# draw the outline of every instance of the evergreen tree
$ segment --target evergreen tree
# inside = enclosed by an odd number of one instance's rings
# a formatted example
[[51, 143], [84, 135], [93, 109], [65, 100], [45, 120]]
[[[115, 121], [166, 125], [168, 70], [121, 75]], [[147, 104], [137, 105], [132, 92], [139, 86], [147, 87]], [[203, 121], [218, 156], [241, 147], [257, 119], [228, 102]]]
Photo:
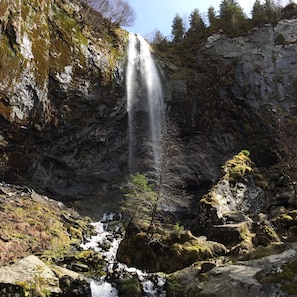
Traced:
[[265, 17], [264, 8], [262, 4], [261, 6], [261, 2], [260, 0], [256, 0], [253, 6], [252, 13], [252, 19], [254, 23], [254, 24], [258, 24], [263, 22], [267, 19]]
[[245, 22], [246, 18], [243, 10], [236, 0], [223, 0], [220, 5], [220, 11], [219, 15], [221, 20], [224, 27], [230, 27], [234, 30], [239, 28], [245, 24]]
[[137, 224], [141, 221], [143, 223], [148, 223], [151, 219], [151, 215], [156, 195], [155, 191], [153, 189], [153, 185], [149, 183], [148, 179], [145, 175], [140, 173], [135, 174], [130, 176], [125, 187], [120, 188], [123, 192], [126, 199], [122, 206], [122, 210], [128, 215], [130, 219], [129, 223]]
[[215, 10], [213, 6], [210, 6], [208, 9], [208, 20], [210, 25], [213, 25], [215, 23], [216, 19], [216, 14]]
[[203, 32], [206, 27], [206, 26], [202, 18], [198, 9], [194, 9], [190, 15], [189, 20], [190, 27], [188, 31], [188, 35], [192, 37], [197, 36]]
[[173, 42], [178, 43], [180, 43], [183, 39], [185, 31], [183, 21], [179, 14], [176, 14], [176, 15], [173, 20], [172, 27], [172, 33], [171, 31], [173, 38]]
[[266, 21], [271, 22], [275, 20], [276, 16], [276, 8], [274, 4], [273, 0], [265, 0], [264, 7], [264, 9], [266, 17]]

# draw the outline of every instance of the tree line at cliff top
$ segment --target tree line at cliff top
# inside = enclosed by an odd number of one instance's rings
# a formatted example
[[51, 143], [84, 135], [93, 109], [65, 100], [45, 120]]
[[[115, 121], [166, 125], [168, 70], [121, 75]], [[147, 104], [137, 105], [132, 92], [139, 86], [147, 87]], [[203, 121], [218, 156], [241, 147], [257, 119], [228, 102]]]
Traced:
[[[284, 18], [289, 18], [297, 15], [297, 4], [290, 0], [287, 6], [283, 7], [280, 0], [255, 0], [251, 13], [250, 19], [245, 13], [243, 9], [236, 0], [222, 0], [217, 12], [213, 6], [208, 7], [207, 16], [203, 14], [197, 9], [193, 9], [187, 21], [177, 13], [172, 22], [172, 40], [168, 37], [164, 36], [159, 30], [154, 31], [149, 38], [151, 43], [158, 45], [163, 45], [169, 42], [175, 43], [181, 43], [186, 40], [201, 40], [219, 30], [223, 30], [227, 34], [233, 36], [240, 35], [245, 33], [254, 26], [258, 26], [267, 23], [272, 23]], [[82, 0], [86, 3], [98, 11], [106, 18], [116, 25], [121, 26], [129, 26], [133, 24], [136, 18], [135, 10], [130, 5], [128, 0]]]
[[[276, 22], [282, 18], [289, 18], [297, 15], [297, 5], [292, 1], [285, 7], [281, 6], [280, 1], [266, 0], [264, 1], [256, 0], [253, 5], [250, 18], [244, 13], [243, 9], [236, 0], [223, 0], [220, 4], [218, 13], [213, 6], [209, 6], [207, 13], [207, 20], [203, 17], [198, 9], [194, 9], [189, 16], [189, 29], [186, 31], [186, 23], [181, 16], [177, 13], [174, 18], [172, 24], [172, 43], [180, 43], [186, 39], [202, 39], [220, 30], [223, 30], [225, 34], [233, 36], [244, 34], [253, 27], [268, 23], [272, 23]], [[168, 40], [163, 36], [161, 32], [156, 31], [151, 43], [158, 44]]]

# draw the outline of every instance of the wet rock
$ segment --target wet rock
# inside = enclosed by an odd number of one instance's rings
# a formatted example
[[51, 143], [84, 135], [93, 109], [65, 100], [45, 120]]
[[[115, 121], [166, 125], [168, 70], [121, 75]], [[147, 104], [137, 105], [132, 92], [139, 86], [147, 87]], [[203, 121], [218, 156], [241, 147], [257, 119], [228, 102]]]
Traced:
[[143, 291], [142, 286], [137, 276], [126, 276], [125, 278], [121, 278], [119, 281], [118, 285], [119, 293], [122, 295], [120, 296], [135, 297], [139, 297], [143, 296]]

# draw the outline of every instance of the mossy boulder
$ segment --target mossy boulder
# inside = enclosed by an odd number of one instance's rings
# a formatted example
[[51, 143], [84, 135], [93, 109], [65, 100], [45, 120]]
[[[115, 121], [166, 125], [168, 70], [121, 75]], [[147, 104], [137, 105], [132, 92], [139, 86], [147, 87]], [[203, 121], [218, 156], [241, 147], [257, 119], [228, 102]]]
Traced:
[[42, 297], [51, 296], [72, 296], [83, 297], [91, 296], [90, 286], [87, 281], [83, 276], [61, 267], [53, 266], [51, 267], [45, 264], [45, 263], [35, 256], [31, 255], [20, 260], [13, 265], [0, 268], [0, 290], [1, 296], [6, 297], [21, 296], [19, 297], [34, 296]]
[[82, 240], [83, 236], [87, 236], [92, 233], [92, 228], [89, 224], [90, 220], [82, 217], [75, 211], [66, 207], [60, 202], [52, 200], [45, 196], [38, 194], [32, 190], [25, 187], [4, 184], [0, 184], [0, 211], [2, 222], [0, 229], [0, 253], [1, 251], [0, 265], [6, 265], [26, 256], [33, 254], [37, 255], [46, 260], [50, 261], [62, 258], [67, 254], [76, 252]]
[[139, 297], [143, 296], [143, 291], [142, 286], [137, 276], [132, 276], [128, 275], [128, 276], [119, 280], [118, 288], [121, 295], [121, 296], [130, 297]]
[[142, 232], [128, 232], [120, 244], [117, 255], [118, 260], [130, 266], [134, 266], [144, 270], [153, 272], [160, 271], [168, 273], [184, 268], [194, 263], [194, 262], [204, 260], [218, 256], [224, 255], [228, 252], [224, 245], [209, 241], [202, 237], [196, 237], [192, 235], [190, 231], [184, 231], [177, 234], [174, 232], [169, 232], [165, 235], [155, 234], [152, 238], [148, 238], [146, 233]]
[[166, 284], [165, 283], [166, 292], [168, 297], [174, 297], [195, 296], [199, 296], [197, 295], [192, 295], [199, 292], [199, 278], [201, 273], [201, 269], [197, 266], [192, 266], [194, 267], [188, 267], [186, 268], [173, 273], [167, 277]]
[[[224, 163], [223, 170], [223, 175], [219, 181], [211, 188], [209, 192], [202, 197], [198, 204], [197, 218], [192, 227], [194, 234], [201, 235], [212, 236], [212, 240], [216, 240], [213, 235], [218, 233], [215, 226], [218, 226], [231, 224], [232, 226], [249, 221], [249, 216], [257, 215], [262, 210], [265, 203], [265, 193], [260, 187], [256, 185], [252, 172], [254, 165], [248, 155], [247, 151], [243, 150]], [[235, 230], [234, 228], [230, 228], [230, 230]], [[236, 239], [234, 244], [237, 244]]]

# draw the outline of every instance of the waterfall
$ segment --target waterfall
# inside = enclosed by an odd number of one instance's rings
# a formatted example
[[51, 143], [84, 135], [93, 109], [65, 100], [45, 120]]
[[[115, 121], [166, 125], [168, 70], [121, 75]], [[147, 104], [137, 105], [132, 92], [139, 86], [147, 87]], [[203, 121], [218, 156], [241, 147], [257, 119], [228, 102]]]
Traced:
[[129, 118], [129, 166], [130, 172], [136, 166], [137, 152], [143, 148], [138, 149], [147, 141], [151, 144], [154, 164], [158, 168], [160, 157], [160, 138], [164, 113], [164, 107], [161, 81], [157, 67], [152, 57], [150, 47], [143, 37], [133, 33], [129, 33], [128, 58], [126, 76], [127, 104], [127, 110]]

